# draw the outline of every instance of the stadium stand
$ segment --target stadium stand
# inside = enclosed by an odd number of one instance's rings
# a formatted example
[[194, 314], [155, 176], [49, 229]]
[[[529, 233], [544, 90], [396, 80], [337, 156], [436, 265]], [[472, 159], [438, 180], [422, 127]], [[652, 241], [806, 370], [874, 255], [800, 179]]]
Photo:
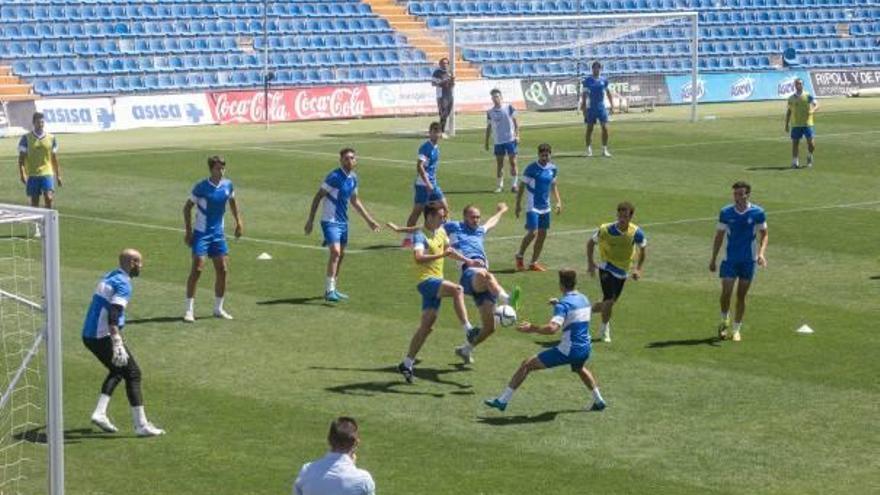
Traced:
[[[262, 0], [49, 0], [4, 0], [0, 12], [0, 67], [0, 82], [21, 91], [31, 83], [38, 94], [49, 96], [183, 91], [213, 88], [252, 88], [263, 84], [263, 31], [268, 31], [269, 66], [275, 75], [274, 85], [295, 86], [428, 80], [437, 55], [446, 52], [442, 39], [451, 16], [487, 16], [700, 11], [701, 71], [769, 70], [783, 62], [810, 68], [879, 65], [880, 10], [875, 0], [581, 0], [454, 1], [440, 0], [393, 1], [317, 0], [268, 1], [267, 24], [263, 24]], [[480, 70], [485, 78], [576, 74], [575, 54], [569, 49], [527, 49], [543, 31], [486, 32], [484, 42], [494, 48], [462, 49], [463, 70]], [[671, 73], [690, 71], [691, 60], [684, 34], [671, 29], [658, 36], [654, 33], [638, 33], [613, 44], [597, 45], [591, 56], [607, 60], [606, 71], [612, 74]], [[417, 33], [419, 25], [431, 28], [425, 37]]]

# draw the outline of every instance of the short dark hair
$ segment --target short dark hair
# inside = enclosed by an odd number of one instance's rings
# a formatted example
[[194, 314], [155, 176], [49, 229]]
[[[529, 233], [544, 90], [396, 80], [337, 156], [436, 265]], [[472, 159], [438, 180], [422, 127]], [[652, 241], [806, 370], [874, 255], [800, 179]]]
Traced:
[[349, 147], [344, 147], [346, 148], [341, 149], [339, 153], [341, 159], [344, 156], [349, 153], [356, 154], [355, 150], [353, 148]]
[[494, 95], [498, 94], [500, 97], [501, 93], [500, 89], [496, 88], [495, 88], [490, 91], [490, 95], [494, 96]]
[[358, 424], [354, 418], [344, 416], [340, 416], [331, 422], [330, 429], [328, 435], [328, 442], [334, 451], [350, 451], [356, 446], [359, 440], [358, 429]]
[[732, 185], [732, 189], [734, 189], [745, 188], [747, 193], [751, 193], [751, 188], [750, 184], [744, 181], [737, 181]]
[[32, 122], [34, 122], [38, 120], [39, 119], [44, 119], [44, 114], [41, 112], [35, 112], [32, 117]]
[[446, 209], [445, 208], [442, 203], [438, 202], [428, 202], [425, 206], [423, 214], [425, 221], [430, 215], [437, 214], [441, 211]]
[[219, 164], [225, 166], [226, 163], [224, 158], [223, 157], [218, 155], [215, 155], [208, 158], [207, 163], [209, 170], [212, 169], [215, 165]]
[[429, 126], [429, 132], [442, 130], [441, 124], [440, 123], [435, 121], [436, 122], [431, 122]]
[[438, 60], [438, 63], [441, 63], [445, 61], [448, 63], [449, 63], [449, 58], [447, 57], [443, 57]]
[[552, 149], [550, 144], [546, 143], [543, 143], [538, 146], [538, 152], [539, 154], [545, 152], [552, 153]]
[[464, 217], [466, 217], [469, 210], [474, 209], [476, 209], [476, 205], [472, 204], [467, 204], [462, 211], [463, 218]]
[[633, 215], [635, 210], [634, 206], [631, 202], [627, 201], [622, 201], [624, 202], [620, 202], [617, 206], [617, 211], [625, 210], [626, 211], [631, 215]]
[[559, 270], [559, 282], [561, 287], [568, 291], [574, 290], [576, 286], [577, 275], [575, 270], [565, 268]]
[[593, 61], [591, 65], [591, 68], [594, 68], [598, 66], [600, 68], [602, 68], [602, 63], [597, 60], [595, 61]]

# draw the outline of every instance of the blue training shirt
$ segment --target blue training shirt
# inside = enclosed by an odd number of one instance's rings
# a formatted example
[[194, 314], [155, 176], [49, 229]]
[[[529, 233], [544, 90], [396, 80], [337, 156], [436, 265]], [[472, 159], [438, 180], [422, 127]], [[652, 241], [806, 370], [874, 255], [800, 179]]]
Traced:
[[605, 94], [609, 84], [607, 79], [603, 76], [595, 78], [591, 75], [583, 80], [582, 85], [582, 91], [588, 95], [589, 108], [598, 109], [604, 109], [605, 105]]
[[[438, 168], [440, 152], [439, 151], [439, 144], [437, 145], [433, 144], [429, 139], [420, 146], [418, 153], [418, 160], [424, 162], [424, 166], [428, 179], [433, 186], [437, 185], [436, 173]], [[423, 186], [425, 185], [420, 175], [417, 172], [415, 184]]]
[[352, 196], [357, 194], [358, 181], [356, 173], [352, 170], [348, 175], [341, 167], [336, 169], [327, 175], [321, 187], [327, 194], [323, 199], [322, 222], [348, 223], [348, 204]]
[[525, 210], [543, 214], [551, 211], [549, 198], [552, 185], [556, 182], [556, 178], [558, 173], [556, 166], [552, 162], [548, 162], [545, 166], [541, 166], [538, 162], [534, 162], [526, 168], [521, 180], [526, 187], [526, 203]]
[[[450, 238], [450, 245], [468, 259], [478, 259], [483, 261], [488, 268], [488, 261], [484, 246], [486, 230], [483, 226], [478, 225], [475, 229], [468, 226], [466, 222], [462, 221], [451, 221], [446, 223], [442, 226]], [[460, 266], [464, 264], [459, 262]]]
[[735, 204], [728, 205], [721, 209], [717, 226], [717, 230], [726, 231], [727, 243], [727, 250], [726, 261], [731, 262], [745, 262], [757, 260], [757, 231], [767, 229], [766, 215], [762, 207], [750, 203], [744, 212], [737, 211]]
[[85, 318], [82, 334], [83, 338], [97, 339], [109, 337], [109, 307], [114, 304], [122, 306], [124, 312], [120, 316], [119, 325], [120, 331], [125, 323], [124, 311], [131, 297], [132, 292], [131, 279], [125, 271], [117, 268], [103, 276], [97, 285]]
[[235, 196], [231, 180], [223, 179], [216, 185], [208, 178], [196, 184], [193, 189], [191, 199], [197, 208], [195, 220], [194, 230], [200, 233], [222, 234], [224, 229], [224, 216], [227, 201]]
[[569, 355], [572, 349], [582, 350], [591, 348], [589, 328], [591, 316], [591, 304], [585, 295], [577, 291], [572, 291], [567, 293], [554, 305], [552, 321], [562, 327], [562, 336], [557, 348], [563, 355]]

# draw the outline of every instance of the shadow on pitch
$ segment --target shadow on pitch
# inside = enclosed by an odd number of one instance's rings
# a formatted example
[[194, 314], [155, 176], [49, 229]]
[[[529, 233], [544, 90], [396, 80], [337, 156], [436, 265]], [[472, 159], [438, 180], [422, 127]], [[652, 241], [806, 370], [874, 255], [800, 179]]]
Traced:
[[505, 416], [477, 417], [477, 422], [493, 426], [508, 426], [538, 423], [543, 423], [555, 421], [560, 414], [568, 414], [586, 412], [581, 409], [568, 409], [570, 410], [549, 411], [533, 416], [523, 415]]
[[358, 248], [358, 249], [368, 251], [396, 250], [401, 248], [401, 244], [379, 244], [375, 245], [372, 245]]
[[444, 195], [468, 195], [479, 194], [494, 193], [494, 189], [486, 189], [482, 190], [460, 190], [444, 191]]
[[794, 170], [789, 166], [757, 166], [753, 167], [748, 167], [744, 170], [751, 171], [785, 171]]
[[272, 300], [258, 301], [256, 305], [277, 305], [281, 304], [296, 305], [318, 305], [328, 307], [335, 307], [335, 304], [325, 301], [323, 296], [311, 296], [309, 297], [300, 297], [277, 299]]
[[[330, 392], [350, 395], [373, 396], [380, 393], [388, 394], [421, 395], [443, 398], [447, 393], [421, 391], [412, 389], [413, 385], [406, 383], [400, 375], [397, 366], [389, 366], [378, 368], [349, 368], [313, 366], [308, 369], [327, 371], [348, 371], [371, 372], [396, 375], [398, 379], [386, 381], [382, 380], [361, 382], [340, 385], [324, 388]], [[466, 393], [472, 394], [471, 385], [461, 383], [444, 378], [446, 374], [470, 371], [470, 369], [458, 363], [451, 368], [444, 369], [415, 367], [414, 373], [416, 384], [422, 380], [442, 385], [449, 385], [458, 389], [450, 393], [458, 395]]]
[[544, 348], [551, 348], [555, 347], [559, 345], [561, 341], [559, 340], [546, 341], [540, 340], [535, 340], [534, 343]]
[[716, 336], [708, 338], [700, 339], [689, 339], [679, 340], [659, 341], [651, 342], [646, 345], [646, 348], [652, 349], [679, 346], [686, 346], [707, 345], [715, 347], [720, 347], [721, 339]]
[[880, 275], [877, 275], [869, 277], [869, 279], [874, 280], [880, 280]]
[[174, 323], [172, 322], [182, 323], [182, 316], [162, 316], [164, 317], [159, 317], [143, 318], [127, 320], [125, 322], [126, 325], [133, 325], [149, 323]]
[[512, 274], [519, 273], [515, 268], [499, 269], [494, 269], [494, 268], [491, 270], [493, 274]]
[[[113, 434], [90, 428], [79, 428], [64, 430], [64, 443], [69, 444], [79, 443], [84, 440], [108, 440], [132, 438], [136, 438], [136, 435]], [[39, 444], [48, 444], [47, 435], [45, 431], [45, 426], [40, 426], [14, 434], [13, 438], [20, 441], [24, 441]]]

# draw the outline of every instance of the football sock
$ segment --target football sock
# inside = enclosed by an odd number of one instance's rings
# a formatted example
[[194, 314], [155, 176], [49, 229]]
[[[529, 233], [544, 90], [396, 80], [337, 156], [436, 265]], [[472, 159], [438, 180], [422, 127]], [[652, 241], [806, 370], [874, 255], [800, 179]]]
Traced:
[[515, 390], [509, 387], [506, 387], [504, 391], [502, 393], [498, 398], [499, 401], [504, 403], [508, 403], [511, 399], [515, 391]]
[[469, 321], [464, 321], [466, 322], [462, 324], [463, 329], [465, 332], [466, 333], [472, 329], [474, 328]]
[[186, 301], [186, 312], [191, 313], [194, 311], [194, 298], [187, 298]]
[[465, 342], [461, 347], [465, 352], [469, 353], [474, 350], [474, 346], [468, 342]]
[[325, 284], [325, 293], [334, 291], [336, 287], [334, 282], [336, 282], [334, 277], [326, 277]]
[[610, 328], [610, 323], [608, 322], [603, 322], [601, 325], [600, 331], [603, 333], [607, 333], [607, 332]]
[[112, 396], [105, 394], [100, 394], [97, 404], [93, 413], [93, 415], [98, 415], [105, 416]]
[[499, 301], [503, 304], [509, 304], [509, 300], [510, 298], [508, 293], [502, 288], [501, 288], [498, 295]]
[[136, 427], [144, 425], [147, 423], [147, 418], [146, 418], [144, 406], [135, 406], [131, 408], [133, 422]]
[[592, 389], [592, 396], [594, 401], [596, 402], [600, 402], [600, 401], [604, 402], [604, 400], [602, 397], [598, 387], [596, 387]]
[[412, 368], [414, 363], [414, 359], [407, 356], [407, 357], [404, 358], [403, 363], [404, 367], [410, 369]]
[[729, 317], [729, 312], [722, 312], [720, 313], [721, 317], [721, 321], [723, 322], [727, 322]]
[[219, 312], [223, 310], [224, 297], [220, 296], [222, 297], [216, 297], [215, 300], [215, 306], [214, 308], [215, 312]]
[[733, 325], [733, 331], [735, 332], [739, 332], [741, 328], [742, 324], [742, 322], [740, 321], [738, 322], [734, 322]]
[[497, 180], [497, 187], [499, 188], [503, 188], [504, 186], [504, 181], [503, 177], [499, 177]]

